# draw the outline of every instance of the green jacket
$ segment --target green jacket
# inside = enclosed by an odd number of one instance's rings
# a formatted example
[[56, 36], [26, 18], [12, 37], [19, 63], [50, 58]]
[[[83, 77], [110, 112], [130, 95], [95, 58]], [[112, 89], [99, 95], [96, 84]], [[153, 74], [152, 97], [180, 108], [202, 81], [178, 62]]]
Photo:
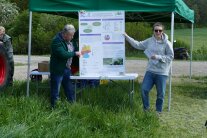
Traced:
[[[76, 56], [74, 57], [73, 57], [71, 66], [78, 67], [79, 67], [79, 58], [80, 57]], [[77, 44], [78, 42], [76, 40], [72, 40], [73, 45], [76, 50], [77, 50], [78, 52], [79, 48]]]
[[67, 60], [72, 57], [76, 55], [75, 54], [76, 48], [75, 48], [74, 52], [68, 52], [68, 49], [67, 44], [62, 37], [61, 32], [59, 33], [53, 38], [51, 46], [51, 50], [50, 65], [50, 73], [52, 73], [58, 75], [63, 75], [64, 71], [64, 70], [66, 67]]

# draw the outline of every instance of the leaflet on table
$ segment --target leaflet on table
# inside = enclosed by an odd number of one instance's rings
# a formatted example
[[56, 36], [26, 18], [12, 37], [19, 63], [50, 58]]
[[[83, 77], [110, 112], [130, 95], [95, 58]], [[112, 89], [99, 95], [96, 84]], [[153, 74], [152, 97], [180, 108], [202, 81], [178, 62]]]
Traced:
[[80, 50], [85, 51], [85, 53], [80, 59], [80, 75], [85, 75], [92, 74], [97, 75], [112, 74], [116, 75], [121, 73], [119, 72], [125, 72], [125, 40], [122, 34], [125, 32], [125, 16], [123, 11], [104, 11], [102, 12], [79, 12], [79, 42]]
[[155, 64], [157, 64], [159, 61], [155, 59], [150, 59], [152, 58], [151, 57], [155, 55], [155, 54], [148, 49], [147, 48], [144, 52], [145, 54], [148, 58], [149, 59], [153, 60], [151, 61]]

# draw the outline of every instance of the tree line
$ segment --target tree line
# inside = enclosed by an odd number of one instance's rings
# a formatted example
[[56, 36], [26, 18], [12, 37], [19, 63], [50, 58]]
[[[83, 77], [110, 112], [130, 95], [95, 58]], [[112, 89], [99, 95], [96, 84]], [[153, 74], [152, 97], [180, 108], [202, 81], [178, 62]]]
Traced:
[[207, 0], [184, 0], [184, 1], [190, 8], [194, 10], [195, 14], [195, 20], [196, 26], [201, 27], [207, 27], [207, 11], [206, 13], [207, 5]]
[[[6, 22], [10, 22], [18, 13], [18, 12], [20, 13], [26, 10], [28, 10], [29, 5], [29, 1], [27, 0], [0, 0], [0, 24], [6, 24]], [[207, 1], [205, 0], [183, 0], [187, 5], [189, 7], [195, 11], [195, 26], [198, 27], [207, 27], [207, 11], [206, 13], [207, 5]]]

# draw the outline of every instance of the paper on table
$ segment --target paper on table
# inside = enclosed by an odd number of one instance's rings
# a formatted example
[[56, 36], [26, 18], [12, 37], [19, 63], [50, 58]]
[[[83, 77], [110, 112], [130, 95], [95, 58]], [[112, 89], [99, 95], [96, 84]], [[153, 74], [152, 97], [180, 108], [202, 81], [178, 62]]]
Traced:
[[156, 64], [159, 62], [158, 60], [154, 59], [152, 59], [151, 58], [154, 54], [150, 51], [147, 49], [144, 51], [145, 55], [149, 58], [147, 59], [151, 59], [153, 63]]
[[153, 55], [153, 53], [147, 49], [144, 51], [144, 52], [146, 56], [150, 59]]

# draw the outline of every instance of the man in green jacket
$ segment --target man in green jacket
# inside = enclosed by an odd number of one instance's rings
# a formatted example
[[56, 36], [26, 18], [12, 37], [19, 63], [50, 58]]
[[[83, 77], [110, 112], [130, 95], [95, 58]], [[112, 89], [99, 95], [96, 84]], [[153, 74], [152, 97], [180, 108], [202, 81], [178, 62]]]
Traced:
[[62, 83], [63, 88], [68, 101], [70, 102], [74, 102], [75, 98], [74, 86], [71, 81], [70, 77], [71, 73], [71, 69], [70, 66], [72, 62], [72, 57], [81, 55], [81, 53], [77, 51], [74, 50], [76, 50], [71, 42], [71, 41], [73, 38], [75, 31], [75, 29], [73, 25], [69, 24], [66, 24], [62, 31], [57, 34], [56, 35], [53, 39], [51, 46], [50, 68], [51, 80], [51, 105], [54, 109], [55, 105], [55, 102], [59, 99], [59, 95], [60, 85]]

